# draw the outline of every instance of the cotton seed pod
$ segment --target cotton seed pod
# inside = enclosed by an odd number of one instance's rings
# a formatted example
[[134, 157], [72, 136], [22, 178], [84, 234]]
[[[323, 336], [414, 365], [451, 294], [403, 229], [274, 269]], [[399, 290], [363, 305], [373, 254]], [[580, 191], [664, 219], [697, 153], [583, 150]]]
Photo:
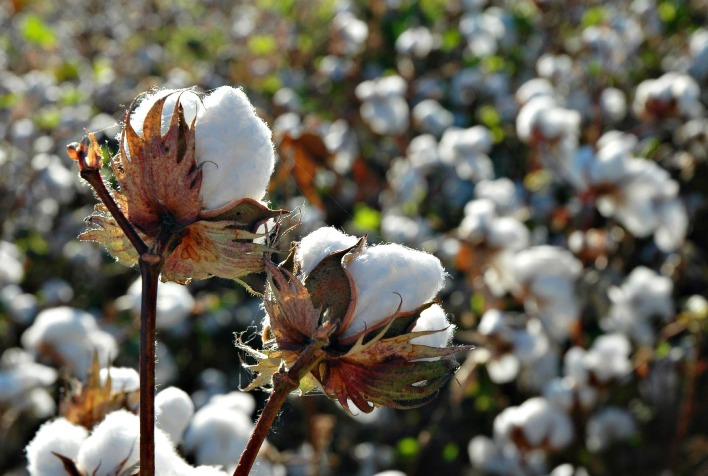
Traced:
[[273, 375], [283, 363], [289, 368], [311, 344], [321, 338], [324, 329], [328, 335], [320, 359], [300, 382], [300, 392], [319, 390], [338, 401], [347, 412], [351, 401], [362, 412], [368, 413], [382, 405], [400, 409], [417, 407], [430, 401], [459, 366], [452, 356], [462, 348], [448, 346], [454, 329], [440, 306], [433, 301], [444, 281], [444, 271], [439, 261], [431, 255], [397, 245], [382, 245], [367, 247], [365, 238], [357, 239], [325, 227], [303, 239], [293, 259], [280, 266], [265, 262], [269, 278], [265, 295], [266, 323], [264, 330], [265, 351], [257, 352], [239, 345], [259, 361], [250, 368], [258, 374], [248, 389], [270, 384]]
[[[189, 90], [163, 91], [136, 100], [126, 113], [120, 140], [120, 150], [111, 163], [119, 188], [110, 192], [122, 212], [150, 250], [159, 250], [165, 260], [162, 280], [181, 282], [217, 276], [234, 279], [263, 269], [261, 255], [269, 249], [255, 242], [258, 227], [282, 211], [268, 209], [261, 201], [273, 169], [274, 155], [270, 130], [258, 117], [243, 91], [222, 86], [204, 98]], [[83, 240], [101, 242], [117, 260], [129, 266], [137, 264], [138, 256], [130, 242], [103, 204], [98, 204], [88, 220], [88, 229], [79, 237]], [[94, 157], [99, 149], [95, 136], [90, 133], [81, 147]], [[77, 155], [77, 146], [69, 146], [70, 155]]]

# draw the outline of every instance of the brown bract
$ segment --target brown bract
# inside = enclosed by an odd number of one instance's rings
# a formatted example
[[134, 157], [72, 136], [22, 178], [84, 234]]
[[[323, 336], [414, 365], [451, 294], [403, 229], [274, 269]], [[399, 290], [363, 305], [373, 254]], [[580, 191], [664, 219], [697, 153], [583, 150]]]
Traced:
[[[130, 123], [131, 107], [126, 114], [120, 150], [111, 163], [119, 188], [111, 193], [117, 205], [152, 253], [162, 256], [165, 262], [162, 271], [162, 279], [184, 283], [192, 279], [204, 279], [214, 276], [234, 279], [263, 270], [262, 254], [273, 250], [254, 241], [258, 227], [267, 220], [281, 214], [283, 210], [271, 210], [256, 200], [245, 198], [236, 200], [217, 210], [203, 210], [200, 195], [202, 179], [201, 169], [195, 158], [195, 121], [187, 125], [181, 103], [177, 101], [167, 132], [161, 135], [161, 118], [166, 97], [157, 101], [149, 111], [143, 124], [142, 136], [138, 135]], [[104, 204], [97, 204], [92, 215], [87, 218], [88, 229], [80, 235], [80, 240], [101, 242], [117, 260], [131, 267], [138, 263], [138, 254]], [[94, 136], [89, 134], [92, 149], [98, 146]]]
[[309, 346], [317, 345], [323, 329], [327, 329], [326, 338], [317, 362], [312, 363], [310, 372], [301, 379], [299, 391], [319, 390], [339, 402], [348, 412], [350, 400], [360, 411], [368, 413], [380, 405], [401, 409], [417, 407], [426, 403], [435, 397], [438, 391], [452, 376], [458, 366], [452, 354], [465, 349], [460, 347], [437, 348], [411, 343], [412, 339], [442, 331], [411, 332], [421, 312], [433, 303], [428, 303], [413, 311], [404, 313], [397, 311], [377, 325], [351, 337], [343, 337], [356, 307], [356, 289], [346, 264], [365, 249], [366, 243], [364, 237], [355, 246], [333, 253], [321, 261], [303, 282], [293, 273], [266, 260], [266, 268], [269, 278], [264, 301], [270, 324], [264, 331], [264, 351], [256, 351], [239, 342], [238, 346], [258, 361], [249, 367], [258, 374], [246, 390], [271, 384], [272, 377], [282, 364], [290, 368]]

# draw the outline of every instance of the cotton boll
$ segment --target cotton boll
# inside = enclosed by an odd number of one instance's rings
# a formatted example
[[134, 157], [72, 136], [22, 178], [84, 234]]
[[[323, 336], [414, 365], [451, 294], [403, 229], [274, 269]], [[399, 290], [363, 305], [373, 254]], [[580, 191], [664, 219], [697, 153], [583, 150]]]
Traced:
[[139, 390], [140, 386], [140, 381], [138, 372], [135, 369], [126, 367], [112, 367], [108, 368], [101, 368], [99, 374], [102, 387], [106, 383], [108, 376], [110, 376], [111, 382], [111, 390], [114, 392], [134, 392]]
[[0, 286], [8, 284], [17, 284], [21, 282], [24, 276], [24, 258], [19, 248], [12, 243], [4, 241], [0, 241], [0, 262], [3, 264], [0, 268]]
[[182, 390], [176, 387], [168, 387], [158, 393], [155, 398], [155, 407], [157, 424], [170, 438], [174, 446], [180, 444], [184, 432], [188, 425], [190, 420], [194, 413], [194, 405], [188, 395]]
[[250, 417], [240, 409], [221, 405], [217, 402], [211, 402], [195, 413], [184, 435], [183, 445], [186, 451], [193, 454], [197, 464], [204, 465], [219, 465], [229, 468], [235, 465], [239, 457], [245, 448], [253, 427], [253, 423]]
[[617, 441], [622, 441], [628, 439], [638, 431], [636, 422], [632, 416], [627, 410], [615, 407], [606, 407], [591, 416], [587, 424], [586, 439], [586, 443], [589, 450], [594, 453], [602, 451]]
[[301, 241], [298, 247], [295, 259], [300, 264], [302, 274], [306, 276], [311, 272], [322, 259], [334, 252], [343, 250], [354, 246], [357, 242], [357, 238], [346, 234], [332, 227], [322, 227], [306, 236]]
[[82, 444], [89, 434], [85, 428], [71, 423], [62, 417], [42, 424], [32, 440], [25, 449], [28, 461], [28, 470], [31, 476], [65, 476], [66, 472], [60, 459], [52, 453], [55, 452], [71, 459], [76, 458]]
[[428, 170], [440, 162], [437, 145], [437, 141], [432, 134], [422, 134], [413, 138], [410, 143], [407, 150], [407, 157], [410, 162], [415, 168], [423, 170]]
[[446, 347], [450, 342], [454, 334], [455, 326], [450, 323], [442, 307], [436, 303], [423, 311], [413, 327], [412, 332], [429, 331], [443, 331], [419, 337], [411, 340], [412, 344], [423, 345], [440, 348]]
[[118, 474], [136, 466], [139, 462], [140, 453], [139, 444], [140, 437], [139, 432], [139, 417], [125, 410], [118, 410], [107, 415], [101, 423], [94, 428], [90, 436], [81, 446], [76, 459], [77, 467], [86, 474]]
[[428, 132], [436, 136], [440, 136], [448, 128], [453, 125], [453, 116], [451, 112], [444, 108], [436, 101], [432, 99], [423, 100], [413, 108], [412, 114], [414, 121], [423, 131]]
[[626, 117], [627, 111], [627, 102], [623, 91], [616, 88], [605, 88], [600, 95], [600, 105], [603, 116], [609, 121], [614, 123], [621, 121]]
[[343, 333], [344, 337], [350, 337], [381, 321], [396, 312], [400, 304], [400, 312], [413, 311], [423, 304], [432, 300], [442, 287], [444, 280], [444, 271], [439, 260], [432, 255], [395, 244], [388, 244], [370, 247], [354, 257], [347, 267], [352, 277], [357, 293], [356, 307], [348, 328]]
[[59, 364], [69, 366], [76, 377], [85, 378], [95, 351], [98, 355], [99, 361], [103, 367], [117, 354], [117, 343], [111, 335], [99, 328], [93, 316], [81, 310], [68, 307], [60, 307], [44, 310], [38, 315], [34, 323], [21, 337], [23, 347], [42, 354], [47, 347], [52, 350], [50, 357], [59, 359]]
[[[193, 297], [186, 286], [173, 282], [159, 282], [156, 307], [156, 325], [158, 329], [168, 329], [176, 327], [185, 321], [192, 312], [195, 302]], [[138, 278], [129, 288], [127, 294], [131, 298], [133, 311], [136, 315], [140, 314], [142, 290], [142, 280]]]
[[274, 168], [275, 159], [270, 129], [256, 114], [255, 110], [243, 90], [222, 86], [203, 99], [204, 111], [199, 117], [196, 133], [196, 152], [199, 164], [203, 164], [203, 177], [201, 193], [204, 209], [216, 209], [229, 203], [237, 198], [245, 197], [257, 200], [262, 199]]

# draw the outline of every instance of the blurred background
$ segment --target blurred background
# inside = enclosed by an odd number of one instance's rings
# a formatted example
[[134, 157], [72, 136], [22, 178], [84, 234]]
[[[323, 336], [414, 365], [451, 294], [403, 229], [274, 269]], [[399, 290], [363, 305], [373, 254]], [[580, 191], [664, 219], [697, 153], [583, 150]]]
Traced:
[[[273, 132], [279, 158], [267, 196], [272, 206], [293, 210], [293, 229], [281, 246], [327, 224], [376, 242], [397, 242], [436, 254], [450, 273], [441, 301], [457, 328], [455, 342], [477, 347], [458, 356], [462, 369], [430, 405], [406, 412], [383, 409], [353, 418], [320, 395], [289, 399], [270, 437], [274, 474], [369, 475], [392, 469], [408, 474], [698, 475], [708, 473], [708, 422], [706, 366], [708, 191], [708, 4], [703, 0], [570, 1], [382, 0], [126, 1], [122, 2], [13, 0], [0, 5], [0, 474], [26, 475], [24, 449], [42, 423], [55, 417], [72, 378], [85, 379], [92, 349], [118, 367], [138, 367], [138, 272], [115, 263], [98, 245], [76, 240], [96, 201], [65, 152], [66, 145], [93, 131], [109, 156], [115, 153], [124, 111], [137, 95], [152, 88], [194, 88], [205, 92], [222, 85], [242, 86]], [[199, 410], [216, 396], [242, 389], [250, 379], [234, 346], [234, 332], [244, 332], [257, 342], [263, 313], [258, 300], [231, 281], [216, 279], [161, 287], [158, 381], [185, 390]], [[67, 333], [47, 331], [48, 322], [79, 314], [82, 325]], [[255, 407], [243, 410], [252, 418], [268, 395], [254, 390]], [[203, 464], [196, 448], [179, 447], [188, 461]], [[246, 279], [255, 290], [263, 289], [262, 275]]]

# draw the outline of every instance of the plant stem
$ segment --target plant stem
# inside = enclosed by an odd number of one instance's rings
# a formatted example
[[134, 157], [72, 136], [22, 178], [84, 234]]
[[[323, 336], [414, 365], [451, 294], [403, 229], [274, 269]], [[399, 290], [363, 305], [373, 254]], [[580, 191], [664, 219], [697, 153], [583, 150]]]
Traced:
[[300, 380], [315, 366], [324, 359], [325, 355], [323, 349], [329, 342], [329, 336], [334, 329], [326, 322], [318, 331], [314, 339], [287, 372], [283, 365], [278, 372], [273, 375], [273, 390], [263, 410], [260, 415], [246, 447], [239, 460], [233, 476], [248, 476], [260, 449], [273, 423], [288, 395], [299, 387]]
[[156, 310], [158, 281], [162, 263], [163, 262], [159, 255], [147, 253], [140, 256], [139, 263], [142, 281], [140, 346], [140, 359], [139, 363], [140, 373], [140, 476], [151, 476], [155, 474], [155, 460], [154, 437], [155, 414], [154, 403], [155, 398], [156, 322]]
[[100, 199], [109, 211], [140, 256], [147, 252], [148, 248], [141, 238], [122, 212], [107, 189], [98, 169], [80, 169], [80, 176], [92, 186]]

